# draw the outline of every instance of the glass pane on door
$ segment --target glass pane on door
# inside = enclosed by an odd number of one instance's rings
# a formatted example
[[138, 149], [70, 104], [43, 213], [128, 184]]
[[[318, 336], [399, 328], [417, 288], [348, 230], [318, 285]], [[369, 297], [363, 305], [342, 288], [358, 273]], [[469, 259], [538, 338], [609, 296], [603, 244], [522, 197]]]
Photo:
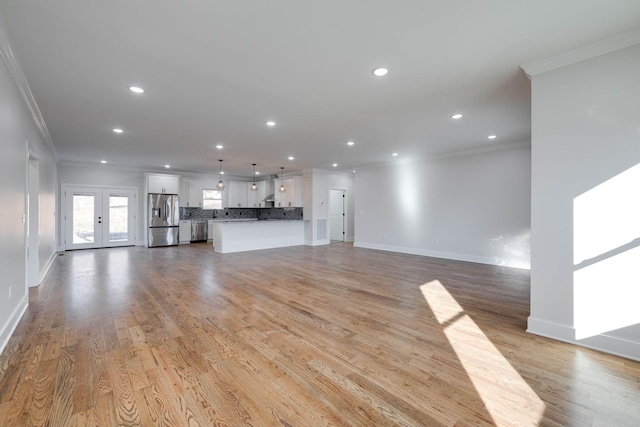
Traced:
[[95, 210], [95, 195], [89, 195], [73, 194], [72, 207], [73, 211], [72, 215], [73, 221], [72, 226], [73, 240], [73, 244], [85, 244], [94, 243], [95, 239]]
[[109, 200], [108, 204], [109, 208], [109, 217], [108, 226], [109, 224], [108, 236], [109, 242], [121, 242], [129, 240], [129, 233], [128, 229], [129, 221], [129, 196], [109, 195]]

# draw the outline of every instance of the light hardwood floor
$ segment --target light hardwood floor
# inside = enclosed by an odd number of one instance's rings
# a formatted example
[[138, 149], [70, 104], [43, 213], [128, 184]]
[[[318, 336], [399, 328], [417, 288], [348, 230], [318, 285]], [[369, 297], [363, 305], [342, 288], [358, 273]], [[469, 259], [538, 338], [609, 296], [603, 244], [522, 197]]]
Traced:
[[350, 244], [335, 243], [329, 246], [289, 248], [221, 255], [205, 244], [165, 248], [124, 248], [67, 252], [59, 257], [41, 287], [30, 290], [30, 306], [0, 359], [0, 426], [161, 426], [312, 426], [335, 425], [478, 426], [485, 425], [640, 426], [640, 363], [531, 335], [525, 332], [529, 298], [528, 271], [353, 248]]

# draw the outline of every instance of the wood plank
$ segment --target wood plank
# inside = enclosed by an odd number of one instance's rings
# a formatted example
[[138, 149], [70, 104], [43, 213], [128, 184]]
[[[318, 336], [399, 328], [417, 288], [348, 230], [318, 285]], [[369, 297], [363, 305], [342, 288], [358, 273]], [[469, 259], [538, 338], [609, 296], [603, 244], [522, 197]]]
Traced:
[[[29, 289], [30, 306], [0, 358], [0, 426], [41, 425], [100, 426], [114, 425], [169, 426], [395, 425], [464, 426], [507, 425], [640, 426], [640, 363], [525, 333], [529, 304], [529, 272], [521, 270], [355, 248], [349, 244], [338, 243], [325, 246], [287, 248], [221, 255], [200, 244], [152, 249], [138, 247], [68, 252], [58, 258], [40, 287]], [[420, 286], [438, 282], [426, 295]]]

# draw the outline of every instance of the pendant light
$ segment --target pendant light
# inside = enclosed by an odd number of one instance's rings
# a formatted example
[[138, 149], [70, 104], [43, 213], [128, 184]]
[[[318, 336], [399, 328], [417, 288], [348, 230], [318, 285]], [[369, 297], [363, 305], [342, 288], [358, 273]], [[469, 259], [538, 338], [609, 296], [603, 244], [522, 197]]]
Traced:
[[284, 178], [284, 167], [281, 167], [282, 172], [281, 173], [281, 185], [279, 189], [279, 192], [283, 193], [286, 192], [286, 189], [283, 182]]
[[222, 180], [222, 164], [223, 160], [221, 159], [219, 159], [220, 168], [220, 172], [219, 179], [220, 179], [217, 184], [216, 187], [218, 190], [222, 190], [225, 188], [225, 184]]
[[255, 182], [255, 177], [256, 173], [255, 172], [255, 168], [256, 164], [254, 162], [253, 167], [253, 178], [254, 182], [252, 183], [251, 188], [250, 186], [251, 191], [257, 191], [258, 188]]

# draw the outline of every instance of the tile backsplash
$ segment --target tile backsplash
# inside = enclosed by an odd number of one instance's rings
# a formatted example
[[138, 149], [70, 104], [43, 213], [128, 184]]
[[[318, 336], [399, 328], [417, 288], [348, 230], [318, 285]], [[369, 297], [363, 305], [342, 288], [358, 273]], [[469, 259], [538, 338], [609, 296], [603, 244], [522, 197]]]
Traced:
[[211, 210], [204, 210], [200, 208], [184, 207], [180, 207], [179, 212], [180, 220], [201, 219], [233, 219], [254, 218], [262, 220], [270, 219], [303, 220], [303, 207], [267, 208], [230, 208]]

